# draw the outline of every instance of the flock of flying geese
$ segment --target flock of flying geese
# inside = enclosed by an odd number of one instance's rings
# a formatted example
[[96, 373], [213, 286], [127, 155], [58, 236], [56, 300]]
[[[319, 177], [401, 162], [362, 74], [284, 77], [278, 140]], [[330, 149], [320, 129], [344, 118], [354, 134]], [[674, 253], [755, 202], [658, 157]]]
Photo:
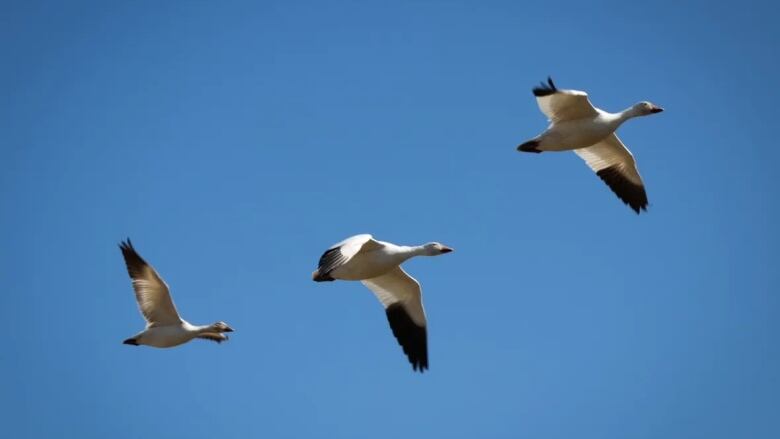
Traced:
[[[648, 199], [633, 156], [614, 132], [622, 123], [631, 118], [653, 114], [663, 111], [660, 107], [648, 102], [641, 102], [621, 112], [610, 113], [597, 108], [590, 103], [587, 92], [557, 89], [549, 77], [547, 83], [532, 89], [540, 109], [550, 120], [550, 126], [538, 136], [518, 146], [518, 151], [535, 153], [574, 150], [621, 200], [638, 214], [648, 206]], [[454, 251], [450, 247], [434, 242], [418, 246], [402, 246], [377, 240], [367, 233], [348, 238], [334, 245], [324, 252], [311, 278], [317, 282], [340, 280], [360, 281], [375, 294], [384, 307], [390, 327], [415, 371], [422, 372], [428, 368], [426, 317], [422, 301], [420, 284], [401, 268], [401, 264], [414, 256], [436, 256]], [[125, 344], [151, 346], [161, 348], [173, 347], [197, 338], [222, 342], [228, 340], [226, 333], [234, 330], [222, 321], [209, 325], [193, 325], [181, 318], [173, 302], [167, 285], [155, 270], [136, 251], [129, 239], [120, 245], [140, 310], [147, 323], [145, 330], [125, 340]]]

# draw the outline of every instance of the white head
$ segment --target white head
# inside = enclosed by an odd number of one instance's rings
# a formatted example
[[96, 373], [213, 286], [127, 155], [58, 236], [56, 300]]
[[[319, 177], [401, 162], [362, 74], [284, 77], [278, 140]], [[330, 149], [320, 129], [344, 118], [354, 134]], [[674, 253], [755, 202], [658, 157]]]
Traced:
[[422, 246], [424, 251], [424, 255], [430, 256], [434, 256], [443, 254], [448, 253], [453, 251], [453, 249], [442, 244], [437, 242], [431, 242]]
[[643, 101], [636, 104], [632, 107], [632, 112], [637, 116], [644, 116], [661, 112], [664, 110], [660, 107], [650, 102], [646, 101]]

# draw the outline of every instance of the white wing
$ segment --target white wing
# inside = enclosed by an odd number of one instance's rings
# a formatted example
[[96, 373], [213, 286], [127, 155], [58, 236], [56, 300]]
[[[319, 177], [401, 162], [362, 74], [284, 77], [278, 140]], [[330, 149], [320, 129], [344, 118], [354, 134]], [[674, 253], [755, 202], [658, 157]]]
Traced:
[[313, 274], [313, 279], [317, 281], [325, 281], [334, 280], [328, 275], [335, 269], [345, 264], [357, 254], [362, 249], [370, 250], [383, 247], [383, 245], [372, 238], [371, 234], [361, 234], [349, 238], [332, 246], [321, 257], [318, 264], [318, 268]]
[[173, 325], [181, 323], [181, 319], [171, 298], [167, 284], [162, 279], [152, 267], [137, 253], [129, 239], [119, 244], [130, 276], [140, 310], [147, 322], [148, 327]]
[[637, 213], [647, 208], [648, 201], [643, 182], [639, 173], [633, 156], [614, 133], [602, 141], [589, 147], [574, 150], [588, 165], [611, 189], [622, 201], [628, 205]]
[[542, 83], [542, 86], [533, 88], [533, 93], [536, 97], [538, 105], [542, 113], [546, 115], [551, 122], [557, 122], [592, 117], [594, 117], [599, 114], [595, 107], [590, 103], [586, 92], [575, 90], [560, 90], [556, 88], [550, 77], [547, 84]]
[[388, 320], [394, 335], [403, 349], [414, 369], [422, 371], [428, 368], [427, 338], [426, 319], [422, 301], [420, 284], [399, 266], [384, 275], [362, 281], [377, 297], [385, 308]]

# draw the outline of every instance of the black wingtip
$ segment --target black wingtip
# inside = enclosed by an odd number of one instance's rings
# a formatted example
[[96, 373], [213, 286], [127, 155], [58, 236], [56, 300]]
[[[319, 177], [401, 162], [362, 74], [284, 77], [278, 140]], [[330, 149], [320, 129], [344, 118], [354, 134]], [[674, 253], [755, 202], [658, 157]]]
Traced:
[[143, 271], [148, 264], [138, 253], [133, 246], [129, 238], [124, 241], [120, 242], [119, 246], [129, 275], [131, 279], [135, 279], [142, 275]]
[[120, 249], [125, 250], [134, 250], [134, 248], [131, 241], [129, 237], [124, 240], [120, 241], [119, 245]]
[[537, 153], [541, 153], [542, 151], [538, 149], [539, 143], [538, 141], [532, 140], [522, 144], [517, 147], [517, 150], [521, 152]]
[[538, 97], [548, 96], [557, 92], [558, 90], [550, 76], [547, 77], [547, 83], [541, 82], [540, 85], [532, 89], [534, 95]]
[[328, 250], [324, 252], [319, 261], [317, 270], [312, 274], [312, 278], [315, 282], [332, 281], [335, 279], [329, 274], [348, 259], [341, 253], [339, 246]]
[[427, 347], [427, 332], [425, 327], [418, 326], [411, 318], [404, 308], [400, 303], [396, 303], [389, 306], [386, 310], [386, 314], [392, 331], [395, 337], [402, 348], [412, 366], [414, 371], [422, 373], [429, 367]]
[[124, 344], [138, 346], [138, 345], [137, 341], [133, 338], [131, 338], [124, 340], [123, 343]]
[[142, 258], [138, 254], [129, 238], [128, 238], [120, 242], [119, 247], [122, 253], [126, 260], [138, 259], [143, 262]]
[[328, 274], [321, 274], [319, 268], [312, 273], [312, 280], [316, 282], [323, 282], [334, 281], [335, 279]]
[[620, 168], [616, 166], [612, 166], [598, 171], [596, 174], [607, 184], [616, 196], [633, 210], [637, 215], [643, 211], [647, 211], [648, 199], [644, 187], [636, 184], [631, 181], [620, 172]]

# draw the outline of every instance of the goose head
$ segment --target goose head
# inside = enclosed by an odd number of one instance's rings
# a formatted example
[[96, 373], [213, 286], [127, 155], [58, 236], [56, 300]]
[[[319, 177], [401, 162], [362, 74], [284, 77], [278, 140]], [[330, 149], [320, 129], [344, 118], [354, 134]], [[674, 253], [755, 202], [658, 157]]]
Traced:
[[642, 101], [634, 105], [631, 109], [633, 113], [637, 116], [644, 116], [659, 113], [664, 109], [650, 102], [646, 101]]
[[434, 256], [443, 254], [448, 253], [453, 251], [453, 249], [442, 244], [437, 242], [431, 242], [423, 245], [423, 250], [425, 255], [430, 256]]
[[224, 332], [233, 332], [233, 329], [224, 322], [220, 321], [210, 325], [209, 330], [211, 332], [223, 333]]

